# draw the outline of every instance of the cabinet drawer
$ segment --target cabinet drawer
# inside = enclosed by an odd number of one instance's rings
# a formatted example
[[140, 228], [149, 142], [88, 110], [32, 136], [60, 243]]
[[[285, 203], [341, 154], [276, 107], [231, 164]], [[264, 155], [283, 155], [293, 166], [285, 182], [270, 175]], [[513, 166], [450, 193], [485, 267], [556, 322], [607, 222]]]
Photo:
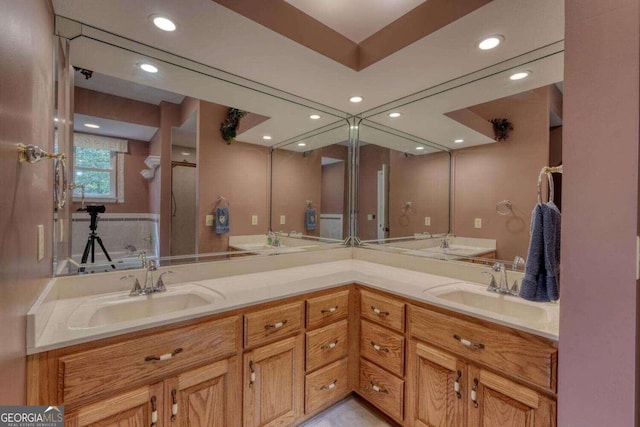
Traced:
[[329, 295], [314, 298], [307, 300], [307, 315], [306, 313], [307, 328], [311, 329], [323, 326], [342, 319], [346, 318], [348, 314], [349, 292], [350, 291], [346, 290]]
[[486, 326], [429, 310], [421, 308], [409, 306], [409, 331], [411, 335], [462, 356], [472, 361], [481, 363], [491, 368], [543, 387], [555, 392], [556, 388], [555, 382], [557, 366], [557, 349], [536, 340], [535, 337], [525, 338], [522, 333], [515, 331], [496, 330]]
[[361, 317], [383, 325], [404, 333], [404, 314], [405, 304], [389, 298], [365, 291], [361, 291], [361, 306], [360, 311]]
[[361, 320], [360, 354], [364, 357], [400, 377], [404, 375], [404, 336], [390, 331], [365, 320]]
[[112, 393], [120, 389], [170, 375], [179, 371], [231, 355], [237, 351], [237, 330], [239, 326], [237, 317], [207, 322], [166, 332], [130, 340], [96, 349], [59, 357], [59, 374], [62, 378], [60, 403], [67, 405], [87, 397], [95, 397], [107, 392]]
[[360, 394], [372, 403], [373, 405], [382, 410], [393, 418], [399, 421], [403, 419], [404, 382], [390, 373], [361, 358], [359, 388]]
[[342, 398], [350, 392], [347, 379], [348, 378], [347, 359], [345, 358], [336, 362], [305, 377], [305, 414], [310, 414], [333, 403]]
[[279, 338], [297, 333], [302, 329], [303, 313], [303, 301], [254, 312], [244, 316], [244, 335], [245, 347], [250, 347], [273, 341]]
[[348, 322], [346, 319], [339, 322], [306, 333], [306, 370], [309, 372], [346, 356], [348, 352]]

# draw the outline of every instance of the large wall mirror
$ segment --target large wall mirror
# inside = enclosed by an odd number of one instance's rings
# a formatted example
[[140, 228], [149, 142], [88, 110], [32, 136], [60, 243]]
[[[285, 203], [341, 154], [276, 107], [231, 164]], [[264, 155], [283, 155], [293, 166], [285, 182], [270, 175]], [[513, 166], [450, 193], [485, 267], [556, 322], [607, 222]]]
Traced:
[[[159, 260], [161, 264], [230, 258], [236, 256], [279, 254], [313, 248], [321, 249], [344, 241], [346, 148], [338, 144], [348, 138], [348, 128], [341, 112], [186, 60], [59, 17], [59, 26], [79, 33], [70, 43], [70, 64], [74, 67], [73, 110], [73, 137], [69, 153], [73, 201], [67, 207], [70, 220], [67, 227], [56, 224], [68, 246], [69, 258], [56, 260], [58, 274], [88, 273], [141, 267], [140, 253]], [[228, 117], [230, 106], [247, 113], [241, 119], [233, 141], [227, 142], [219, 129]], [[284, 224], [271, 223], [271, 174], [274, 178], [275, 207]], [[307, 207], [315, 209], [315, 229], [305, 217]], [[333, 138], [334, 147], [315, 147], [327, 137]], [[341, 216], [339, 226], [329, 226], [329, 217]], [[267, 244], [270, 229], [274, 231], [277, 245]], [[299, 152], [301, 135], [310, 148]], [[141, 68], [144, 63], [154, 67], [147, 71]], [[300, 180], [299, 170], [310, 175]]]
[[[542, 167], [562, 165], [562, 103], [563, 47], [561, 42], [506, 62], [383, 106], [366, 113], [360, 129], [360, 202], [359, 235], [367, 247], [401, 252], [410, 255], [458, 261], [493, 262], [496, 257], [511, 264], [517, 256], [526, 257], [529, 243], [530, 214], [537, 201], [537, 181]], [[375, 210], [370, 207], [363, 209], [369, 199], [375, 196], [376, 176], [367, 172], [366, 164], [375, 150], [380, 163], [390, 164], [388, 170], [378, 167], [378, 176], [387, 172], [388, 221], [376, 224], [372, 219]], [[383, 133], [389, 141], [393, 138], [404, 140], [405, 148], [398, 150], [366, 145], [368, 139], [374, 140]], [[505, 140], [498, 140], [491, 119], [507, 119], [514, 127]], [[555, 179], [555, 202], [561, 207], [561, 177]], [[516, 80], [509, 78], [518, 72], [526, 72], [526, 78]], [[443, 207], [442, 200], [449, 201], [448, 209]], [[547, 190], [543, 188], [543, 199], [548, 197]], [[412, 184], [405, 181], [406, 177], [413, 177]], [[441, 148], [439, 153], [428, 145]], [[370, 239], [385, 239], [376, 242]]]

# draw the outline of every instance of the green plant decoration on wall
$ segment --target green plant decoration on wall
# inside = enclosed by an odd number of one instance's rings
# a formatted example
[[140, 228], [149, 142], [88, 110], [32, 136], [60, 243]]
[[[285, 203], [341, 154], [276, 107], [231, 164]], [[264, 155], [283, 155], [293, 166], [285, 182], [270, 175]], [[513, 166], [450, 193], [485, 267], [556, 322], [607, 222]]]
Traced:
[[513, 125], [508, 119], [504, 118], [496, 118], [489, 120], [492, 123], [495, 137], [497, 141], [503, 141], [509, 138], [509, 132], [513, 130]]
[[235, 139], [237, 131], [240, 121], [248, 112], [233, 108], [229, 108], [227, 112], [227, 116], [224, 121], [221, 125], [220, 130], [224, 139], [229, 145]]

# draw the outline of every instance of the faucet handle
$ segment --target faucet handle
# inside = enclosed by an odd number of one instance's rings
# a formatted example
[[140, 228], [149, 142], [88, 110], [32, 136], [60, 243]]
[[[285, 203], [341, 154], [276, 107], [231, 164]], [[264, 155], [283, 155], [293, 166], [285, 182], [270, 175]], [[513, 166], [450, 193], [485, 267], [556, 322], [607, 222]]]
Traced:
[[167, 271], [160, 274], [156, 285], [156, 292], [159, 292], [166, 291], [166, 287], [163, 280], [163, 276], [166, 275], [171, 275], [175, 273], [172, 271]]
[[498, 288], [499, 289], [493, 273], [486, 271], [482, 271], [482, 274], [488, 275], [491, 277], [489, 287], [488, 285], [487, 291], [493, 292], [497, 292]]
[[156, 271], [157, 269], [157, 262], [154, 260], [149, 260], [147, 263], [147, 267], [149, 271]]
[[500, 262], [493, 263], [492, 270], [496, 272], [501, 272], [504, 268], [504, 264]]
[[144, 293], [139, 281], [135, 276], [131, 275], [122, 276], [120, 280], [124, 280], [135, 279], [135, 281], [134, 286], [130, 292], [129, 296], [136, 296], [143, 295]]

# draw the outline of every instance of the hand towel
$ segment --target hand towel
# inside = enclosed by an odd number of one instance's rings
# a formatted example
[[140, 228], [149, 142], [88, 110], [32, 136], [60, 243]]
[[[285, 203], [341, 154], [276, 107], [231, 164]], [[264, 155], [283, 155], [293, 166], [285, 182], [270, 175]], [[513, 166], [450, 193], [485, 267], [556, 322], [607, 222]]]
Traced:
[[543, 221], [543, 235], [545, 260], [546, 282], [546, 295], [549, 301], [555, 301], [559, 299], [559, 277], [560, 255], [561, 214], [557, 206], [553, 202], [549, 202], [542, 205]]
[[544, 259], [543, 215], [541, 204], [537, 204], [532, 211], [531, 220], [531, 233], [524, 277], [521, 286], [519, 294], [522, 298], [533, 301], [542, 301], [543, 289], [546, 293], [546, 275]]
[[312, 231], [316, 230], [317, 226], [317, 219], [316, 210], [312, 208], [308, 208], [306, 209], [305, 218], [305, 227], [307, 231]]
[[525, 275], [523, 279], [519, 295], [525, 299], [538, 302], [546, 302], [559, 300], [559, 281], [561, 214], [557, 207], [553, 202], [543, 204], [537, 204], [532, 213], [531, 232], [531, 237], [528, 256], [525, 268]]
[[229, 227], [229, 208], [225, 207], [219, 207], [215, 209], [215, 230], [217, 234], [229, 233], [230, 228]]

